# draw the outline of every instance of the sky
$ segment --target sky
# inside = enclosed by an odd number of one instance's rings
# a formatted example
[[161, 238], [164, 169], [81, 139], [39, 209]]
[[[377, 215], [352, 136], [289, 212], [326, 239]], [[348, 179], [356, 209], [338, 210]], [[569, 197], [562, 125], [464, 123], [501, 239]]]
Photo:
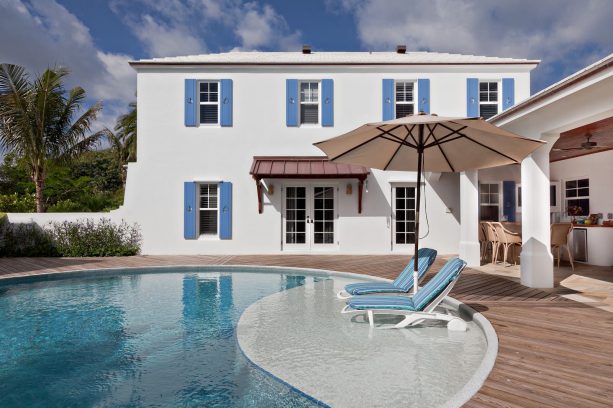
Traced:
[[143, 58], [224, 52], [236, 50], [299, 51], [303, 43], [311, 45], [314, 51], [392, 51], [397, 44], [406, 44], [409, 51], [434, 51], [505, 57], [539, 59], [543, 61], [532, 73], [532, 93], [536, 92], [613, 52], [613, 0], [281, 0], [255, 1], [228, 0], [0, 0], [0, 63], [20, 64], [34, 75], [48, 67], [65, 66], [71, 70], [68, 86], [81, 85], [88, 93], [88, 103], [103, 101], [104, 107], [97, 126], [113, 128], [117, 116], [126, 112], [128, 103], [135, 100], [136, 76], [128, 61]]

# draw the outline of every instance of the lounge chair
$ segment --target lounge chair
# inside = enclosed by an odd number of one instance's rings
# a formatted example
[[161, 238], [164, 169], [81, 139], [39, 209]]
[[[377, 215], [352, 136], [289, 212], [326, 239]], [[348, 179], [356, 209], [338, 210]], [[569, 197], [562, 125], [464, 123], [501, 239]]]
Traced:
[[[350, 284], [346, 285], [344, 289], [338, 292], [337, 297], [340, 299], [347, 299], [357, 295], [361, 295], [383, 293], [407, 293], [413, 288], [413, 280], [414, 258], [413, 256], [408, 264], [396, 279], [392, 282], [366, 282]], [[418, 250], [418, 282], [424, 277], [436, 258], [437, 254], [436, 250], [428, 248], [422, 248]]]
[[459, 258], [452, 258], [444, 266], [428, 283], [418, 290], [416, 294], [410, 297], [406, 296], [366, 296], [348, 300], [346, 305], [340, 313], [367, 313], [370, 325], [374, 327], [374, 314], [395, 315], [404, 315], [404, 319], [391, 328], [403, 328], [410, 325], [414, 325], [426, 320], [438, 320], [447, 321], [448, 330], [466, 331], [466, 323], [459, 317], [444, 313], [433, 312], [434, 310], [451, 290], [467, 263]]

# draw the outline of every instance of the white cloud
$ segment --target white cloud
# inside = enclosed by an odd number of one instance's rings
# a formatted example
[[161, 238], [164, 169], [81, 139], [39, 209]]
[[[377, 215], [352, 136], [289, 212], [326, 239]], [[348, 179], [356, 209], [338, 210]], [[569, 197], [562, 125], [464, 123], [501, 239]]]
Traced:
[[58, 66], [65, 66], [71, 71], [67, 85], [71, 87], [77, 85], [81, 86], [86, 90], [88, 97], [97, 100], [104, 100], [104, 110], [101, 116], [106, 120], [98, 122], [97, 127], [104, 123], [112, 125], [110, 115], [116, 115], [125, 110], [128, 103], [135, 99], [134, 95], [136, 88], [135, 73], [127, 64], [131, 56], [104, 52], [97, 48], [87, 27], [75, 16], [54, 0], [35, 0], [28, 2], [20, 0], [0, 0], [0, 13], [2, 20], [0, 27], [0, 62], [22, 65], [34, 76], [49, 67]]
[[280, 50], [298, 50], [300, 43], [301, 33], [290, 29], [285, 19], [269, 4], [258, 2], [243, 2], [239, 0], [168, 0], [164, 1], [150, 0], [114, 0], [111, 4], [111, 9], [122, 18], [127, 25], [135, 34], [146, 48], [150, 56], [159, 57], [206, 52], [209, 42], [214, 43], [224, 39], [227, 35], [234, 36], [238, 43], [224, 46], [238, 50], [253, 50], [257, 49]]
[[181, 25], [175, 26], [166, 25], [156, 22], [151, 15], [144, 15], [141, 21], [133, 24], [133, 31], [137, 37], [144, 46], [149, 54], [155, 56], [173, 56], [189, 54], [198, 54], [206, 51], [206, 46], [202, 40], [190, 33], [188, 29]]
[[298, 32], [290, 33], [285, 19], [280, 15], [269, 5], [259, 6], [255, 3], [247, 3], [241, 8], [237, 10], [237, 20], [241, 23], [236, 25], [235, 32], [241, 42], [241, 48], [249, 50], [275, 45], [277, 49], [284, 50], [290, 49], [294, 50], [298, 50], [300, 33]]
[[613, 8], [610, 0], [517, 0], [512, 2], [493, 0], [370, 0], [359, 2], [352, 0], [327, 0], [328, 10], [335, 12], [344, 11], [354, 15], [360, 40], [364, 47], [375, 49], [392, 49], [393, 45], [405, 43], [409, 49], [543, 59], [543, 66], [535, 71], [534, 80], [540, 88], [547, 82], [551, 71], [562, 65], [565, 75], [594, 61], [596, 55], [602, 57], [612, 51], [613, 25]]

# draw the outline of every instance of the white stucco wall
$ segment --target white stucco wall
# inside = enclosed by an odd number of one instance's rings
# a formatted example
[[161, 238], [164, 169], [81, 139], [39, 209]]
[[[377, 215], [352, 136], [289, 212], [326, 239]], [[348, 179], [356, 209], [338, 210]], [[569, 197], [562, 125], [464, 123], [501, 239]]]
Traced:
[[[366, 122], [382, 120], [382, 78], [415, 80], [429, 77], [431, 112], [441, 115], [462, 116], [466, 115], [466, 77], [474, 77], [493, 80], [514, 77], [516, 103], [529, 96], [529, 66], [434, 66], [426, 67], [359, 68], [355, 67], [260, 67], [225, 68], [219, 67], [191, 69], [181, 68], [141, 68], [138, 74], [138, 163], [130, 163], [123, 214], [127, 220], [137, 222], [141, 226], [144, 238], [143, 254], [274, 253], [281, 251], [282, 230], [281, 205], [283, 180], [267, 181], [275, 185], [274, 195], [268, 198], [263, 214], [258, 214], [255, 182], [248, 173], [254, 156], [298, 155], [323, 155], [312, 143], [344, 133]], [[333, 251], [343, 253], [388, 253], [391, 249], [391, 181], [415, 182], [416, 173], [389, 173], [373, 170], [364, 197], [362, 214], [357, 214], [357, 182], [353, 179], [353, 195], [345, 194], [346, 179], [338, 181], [337, 247]], [[185, 181], [231, 181], [233, 185], [233, 235], [231, 240], [184, 240], [183, 235], [183, 185]], [[286, 79], [318, 79], [329, 78], [334, 79], [334, 127], [288, 128], [285, 121]], [[233, 79], [233, 127], [184, 127], [184, 79]], [[457, 253], [459, 236], [459, 191], [457, 175], [444, 175], [427, 183], [426, 198], [430, 232], [421, 245], [435, 247], [442, 253]], [[425, 216], [422, 220], [422, 236], [426, 230]], [[410, 253], [412, 248], [401, 249]]]

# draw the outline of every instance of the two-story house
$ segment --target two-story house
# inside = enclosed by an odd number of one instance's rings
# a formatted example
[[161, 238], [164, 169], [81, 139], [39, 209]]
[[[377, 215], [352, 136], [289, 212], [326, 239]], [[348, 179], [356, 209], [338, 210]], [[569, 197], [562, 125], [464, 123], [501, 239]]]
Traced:
[[[530, 96], [530, 72], [540, 61], [425, 52], [407, 52], [404, 46], [393, 52], [311, 52], [307, 47], [301, 52], [237, 52], [142, 60], [130, 63], [137, 72], [138, 136], [138, 162], [129, 164], [123, 216], [140, 224], [144, 239], [143, 254], [266, 253], [291, 252], [380, 253], [411, 251], [416, 232], [414, 228], [416, 173], [390, 172], [329, 163], [312, 143], [347, 132], [364, 123], [391, 119], [423, 111], [446, 116], [493, 116]], [[422, 245], [436, 247], [440, 253], [458, 253], [460, 228], [460, 176], [456, 174], [426, 174], [421, 231]]]

